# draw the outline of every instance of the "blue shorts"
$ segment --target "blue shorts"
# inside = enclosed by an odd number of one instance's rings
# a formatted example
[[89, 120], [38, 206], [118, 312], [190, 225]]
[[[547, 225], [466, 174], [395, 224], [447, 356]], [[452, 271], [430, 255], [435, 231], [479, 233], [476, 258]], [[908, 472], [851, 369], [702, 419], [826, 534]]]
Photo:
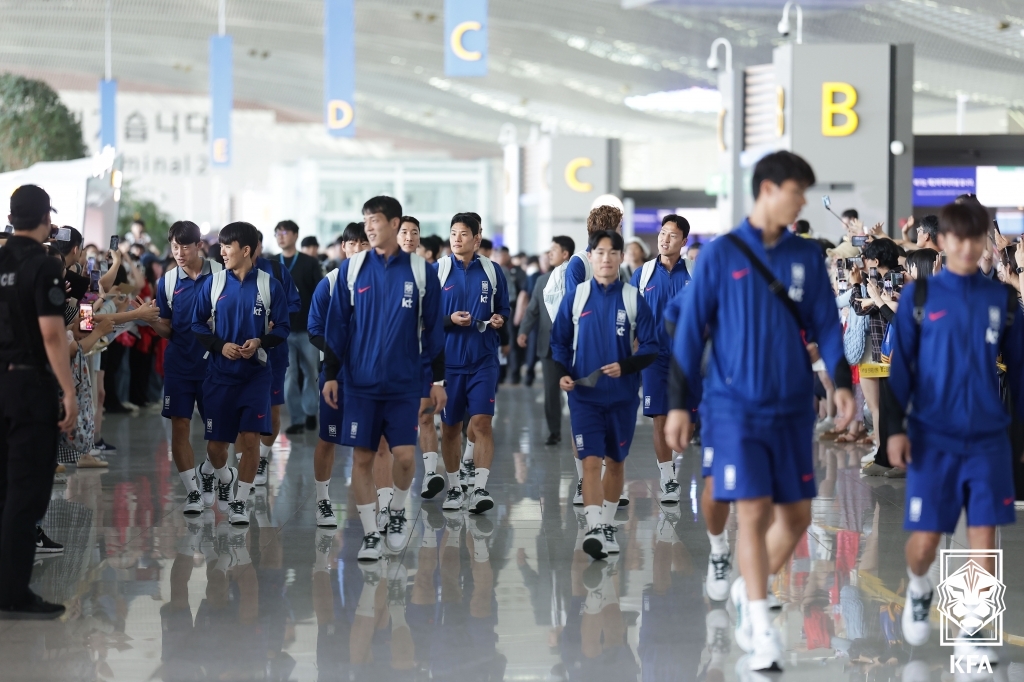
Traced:
[[418, 438], [418, 417], [420, 397], [384, 399], [378, 400], [363, 396], [356, 396], [346, 393], [344, 397], [344, 417], [342, 439], [342, 445], [377, 450], [382, 436], [386, 438], [388, 444], [391, 448], [416, 445]]
[[281, 366], [284, 363], [276, 363], [271, 366], [272, 372], [271, 389], [270, 404], [273, 406], [285, 404], [285, 395], [284, 391], [285, 379], [287, 371], [287, 365]]
[[433, 374], [431, 368], [427, 368], [424, 372], [423, 381], [423, 390], [421, 394], [421, 398], [429, 398], [433, 382]]
[[990, 527], [1012, 524], [1015, 520], [1014, 500], [1015, 494], [1011, 446], [1008, 438], [991, 444], [975, 445], [967, 452], [942, 451], [922, 445], [916, 450], [912, 449], [906, 480], [905, 530], [950, 533], [954, 532], [962, 509], [966, 509], [967, 525], [971, 527]]
[[229, 443], [234, 443], [240, 432], [253, 432], [271, 436], [272, 430], [270, 411], [270, 374], [267, 373], [242, 385], [229, 385], [213, 383], [208, 378], [203, 387], [205, 410], [205, 440]]
[[337, 445], [341, 445], [341, 430], [343, 422], [343, 404], [344, 396], [343, 385], [339, 382], [337, 399], [339, 405], [338, 409], [331, 408], [326, 402], [323, 396], [323, 389], [325, 382], [325, 376], [322, 371], [319, 376], [319, 440]]
[[642, 371], [643, 415], [649, 417], [668, 415], [668, 366], [656, 362]]
[[714, 500], [729, 501], [770, 497], [777, 504], [787, 504], [816, 497], [813, 455], [813, 414], [806, 418], [794, 417], [767, 423], [722, 419], [709, 416], [702, 421], [703, 466], [710, 465], [714, 481]]
[[471, 374], [460, 374], [446, 373], [447, 393], [448, 400], [442, 412], [442, 422], [450, 426], [463, 422], [467, 415], [471, 417], [475, 415], [494, 415], [498, 368], [496, 364]]
[[204, 405], [203, 386], [205, 379], [188, 379], [165, 375], [164, 382], [164, 389], [163, 408], [161, 414], [164, 418], [182, 417], [192, 419], [194, 408], [198, 407], [199, 413], [202, 419], [204, 412]]
[[622, 462], [628, 455], [635, 430], [638, 399], [636, 398], [626, 403], [605, 407], [598, 406], [575, 399], [573, 392], [568, 392], [571, 427], [578, 458], [582, 460], [587, 456], [607, 457], [617, 462]]

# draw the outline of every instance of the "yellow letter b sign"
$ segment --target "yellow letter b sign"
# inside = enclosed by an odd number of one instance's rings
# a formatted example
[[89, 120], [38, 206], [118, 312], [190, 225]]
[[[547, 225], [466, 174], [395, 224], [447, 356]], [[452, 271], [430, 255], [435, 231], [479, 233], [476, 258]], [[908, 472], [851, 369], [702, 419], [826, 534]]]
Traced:
[[[841, 82], [825, 82], [822, 86], [822, 135], [827, 136], [848, 136], [855, 132], [859, 123], [858, 115], [853, 109], [857, 102], [857, 92], [850, 84]], [[834, 121], [837, 115], [843, 116], [846, 120], [838, 126]], [[845, 99], [835, 102], [837, 92], [845, 95]]]

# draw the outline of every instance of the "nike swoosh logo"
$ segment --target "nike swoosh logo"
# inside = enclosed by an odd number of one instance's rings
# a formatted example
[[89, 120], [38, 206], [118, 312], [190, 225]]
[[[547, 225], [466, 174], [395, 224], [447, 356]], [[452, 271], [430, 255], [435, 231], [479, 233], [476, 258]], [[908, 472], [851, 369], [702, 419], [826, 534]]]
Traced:
[[490, 403], [494, 403], [495, 401], [494, 399], [490, 399]]
[[218, 302], [220, 300], [222, 300], [227, 297], [227, 295], [223, 295], [218, 298]]
[[655, 285], [646, 288], [645, 291], [648, 292], [652, 290], [657, 286]]
[[273, 394], [276, 395], [280, 393], [282, 391], [278, 390], [277, 391], [273, 391]]
[[946, 309], [945, 310], [935, 312], [927, 314], [930, 321], [936, 321], [944, 317], [947, 313]]
[[743, 268], [743, 269], [732, 272], [732, 276], [734, 280], [738, 280], [744, 277], [749, 274], [749, 268]]
[[804, 482], [808, 482], [812, 481], [814, 477], [814, 473], [809, 473], [807, 474], [803, 474], [802, 477], [802, 481]]
[[184, 291], [184, 287], [180, 289], [176, 290], [172, 293], [175, 295], [177, 295]]
[[592, 311], [584, 311], [580, 316], [581, 318], [588, 315], [592, 313], [594, 311], [590, 310]]
[[366, 287], [357, 289], [358, 293], [360, 294], [364, 293], [372, 287], [368, 286]]
[[626, 445], [626, 441], [623, 441], [619, 443], [619, 447], [624, 447]]
[[259, 414], [257, 415], [258, 419], [261, 419], [265, 417], [265, 414]]
[[454, 288], [454, 285], [450, 285], [450, 286], [444, 288], [444, 291], [446, 291], [450, 290]]

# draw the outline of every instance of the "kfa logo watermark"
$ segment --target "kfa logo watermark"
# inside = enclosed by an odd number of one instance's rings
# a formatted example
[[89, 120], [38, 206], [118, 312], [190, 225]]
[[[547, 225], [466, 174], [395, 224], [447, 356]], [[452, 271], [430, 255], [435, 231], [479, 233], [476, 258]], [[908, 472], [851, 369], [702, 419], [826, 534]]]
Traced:
[[[1003, 619], [1005, 586], [1003, 582], [1002, 550], [945, 549], [940, 551], [940, 581], [937, 587], [939, 598], [937, 607], [940, 615], [940, 645], [945, 646], [967, 645], [972, 646], [1003, 646]], [[984, 654], [950, 655], [950, 673], [993, 672], [988, 657]], [[988, 562], [994, 566], [994, 574], [985, 567]]]

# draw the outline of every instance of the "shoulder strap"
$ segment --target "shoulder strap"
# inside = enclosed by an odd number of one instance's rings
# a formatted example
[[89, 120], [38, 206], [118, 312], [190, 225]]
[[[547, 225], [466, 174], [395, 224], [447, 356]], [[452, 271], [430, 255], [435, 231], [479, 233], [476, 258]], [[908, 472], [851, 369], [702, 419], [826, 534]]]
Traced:
[[771, 271], [757, 256], [749, 246], [737, 234], [729, 233], [724, 236], [747, 257], [753, 267], [769, 284], [769, 288], [783, 304], [793, 317], [801, 333], [805, 330], [800, 312], [796, 304], [789, 296], [784, 285], [779, 281]]
[[257, 288], [264, 310], [264, 334], [269, 333], [269, 328], [271, 305], [271, 288], [270, 275], [262, 270], [257, 270]]
[[928, 291], [928, 282], [927, 278], [920, 278], [915, 281], [915, 288], [913, 300], [913, 316], [918, 328], [922, 325], [925, 314], [925, 306], [927, 301]]
[[350, 304], [354, 307], [355, 298], [356, 280], [365, 259], [367, 252], [363, 251], [355, 254], [351, 257], [347, 273], [347, 284], [350, 296]]
[[168, 308], [173, 310], [173, 300], [174, 292], [179, 276], [180, 265], [170, 269], [164, 274], [164, 292]]
[[543, 290], [543, 302], [548, 312], [549, 318], [553, 321], [557, 315], [558, 309], [565, 292], [565, 276], [568, 260], [552, 270]]
[[684, 257], [683, 260], [684, 265], [691, 279], [693, 278], [696, 267], [696, 263], [694, 260]]
[[656, 258], [644, 263], [642, 267], [639, 283], [639, 288], [640, 294], [645, 296], [645, 290], [647, 285], [653, 276], [657, 263], [657, 258]]
[[276, 258], [271, 258], [273, 259], [268, 259], [271, 264], [272, 269], [274, 278], [278, 280], [279, 282], [283, 282], [282, 275], [281, 265], [281, 261]]
[[572, 362], [575, 366], [579, 329], [579, 320], [590, 294], [591, 288], [591, 281], [587, 280], [579, 285], [575, 291], [572, 309], [573, 337], [572, 347], [573, 351], [573, 357]]
[[638, 301], [638, 296], [643, 292], [630, 284], [623, 284], [623, 298], [625, 309], [630, 326], [630, 350], [632, 353], [636, 332], [636, 324]]
[[335, 288], [339, 272], [339, 268], [336, 268], [327, 273], [326, 278], [329, 284], [329, 291], [330, 295], [333, 295]]
[[209, 264], [211, 273], [215, 273], [220, 272], [224, 270], [223, 264], [211, 259], [210, 259], [205, 262]]
[[211, 291], [211, 317], [209, 323], [212, 332], [215, 333], [216, 327], [216, 310], [218, 300], [226, 285], [226, 271], [223, 269], [212, 274]]
[[425, 296], [427, 284], [426, 275], [426, 260], [414, 253], [410, 255], [410, 263], [418, 293], [418, 308], [417, 317], [418, 321], [417, 332], [417, 336], [419, 341], [420, 351], [422, 353], [423, 308], [423, 301]]
[[586, 251], [579, 252], [570, 257], [570, 261], [574, 258], [579, 258], [583, 262], [585, 270], [585, 276], [584, 281], [588, 281], [592, 279], [593, 275], [593, 270]]
[[494, 264], [490, 259], [484, 256], [479, 256], [480, 263], [490, 284], [491, 293], [489, 297], [491, 314], [494, 313], [494, 304], [496, 281], [496, 276]]
[[452, 268], [452, 260], [453, 256], [449, 256], [441, 259], [438, 263], [438, 276], [441, 286], [443, 287], [447, 280]]

